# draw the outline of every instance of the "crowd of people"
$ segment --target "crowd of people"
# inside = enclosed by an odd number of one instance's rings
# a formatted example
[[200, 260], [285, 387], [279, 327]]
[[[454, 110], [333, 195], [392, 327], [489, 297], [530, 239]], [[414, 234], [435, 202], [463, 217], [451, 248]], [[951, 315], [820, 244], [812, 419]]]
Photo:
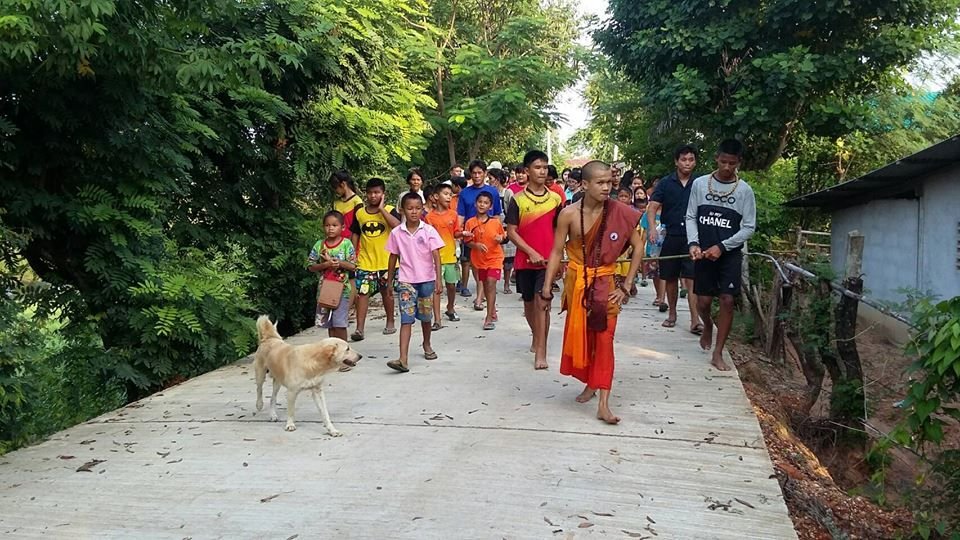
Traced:
[[[424, 358], [437, 359], [430, 334], [443, 328], [443, 319], [458, 322], [457, 297], [472, 298], [472, 309], [484, 313], [482, 330], [494, 331], [498, 322], [497, 295], [518, 293], [524, 305], [524, 316], [531, 331], [534, 370], [548, 369], [547, 345], [553, 296], [559, 292], [561, 312], [567, 311], [559, 371], [586, 384], [577, 401], [586, 402], [599, 393], [598, 418], [612, 424], [620, 422], [607, 403], [614, 373], [613, 338], [621, 306], [651, 281], [656, 290], [655, 305], [666, 314], [665, 328], [677, 325], [677, 301], [685, 292], [690, 309], [690, 332], [700, 335], [701, 348], [712, 351], [712, 366], [728, 371], [722, 352], [730, 329], [735, 298], [740, 292], [742, 247], [755, 230], [755, 200], [750, 186], [737, 175], [744, 146], [732, 138], [719, 143], [713, 172], [696, 177], [697, 149], [684, 145], [673, 154], [676, 171], [647, 183], [640, 174], [598, 161], [558, 172], [545, 153], [531, 149], [514, 168], [474, 159], [465, 169], [456, 163], [442, 182], [427, 184], [418, 168], [410, 170], [406, 178], [409, 189], [399, 195], [396, 206], [387, 203], [386, 183], [375, 177], [365, 182], [363, 198], [349, 172], [337, 171], [328, 180], [336, 196], [333, 209], [323, 216], [324, 238], [316, 242], [309, 255], [308, 270], [319, 275], [316, 325], [328, 329], [329, 336], [357, 342], [364, 340], [370, 296], [380, 294], [386, 314], [384, 334], [396, 334], [396, 307], [400, 314], [399, 357], [386, 365], [397, 372], [410, 371], [409, 348], [414, 324], [420, 322]], [[710, 309], [714, 298], [720, 299], [716, 324]], [[355, 307], [355, 331], [348, 336], [351, 308]]]

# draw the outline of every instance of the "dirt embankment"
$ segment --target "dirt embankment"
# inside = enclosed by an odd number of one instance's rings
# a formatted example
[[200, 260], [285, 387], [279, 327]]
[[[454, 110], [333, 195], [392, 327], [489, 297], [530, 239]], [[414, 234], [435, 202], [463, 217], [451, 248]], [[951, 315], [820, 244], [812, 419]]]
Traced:
[[[913, 526], [911, 512], [898, 504], [916, 476], [916, 462], [909, 453], [901, 452], [895, 455], [888, 474], [887, 503], [883, 508], [861, 493], [871, 493], [864, 445], [843, 444], [843, 427], [830, 425], [825, 419], [830, 387], [825, 387], [818, 403], [808, 417], [799, 413], [804, 398], [805, 382], [796, 362], [789, 357], [783, 366], [775, 365], [764, 358], [760, 349], [741, 343], [734, 343], [731, 350], [745, 388], [759, 420], [775, 470], [800, 539], [854, 538], [875, 540], [909, 537]], [[910, 361], [897, 346], [887, 343], [879, 331], [867, 329], [857, 339], [865, 374], [870, 426], [888, 432], [903, 413], [892, 404], [902, 398], [906, 382], [904, 370]]]

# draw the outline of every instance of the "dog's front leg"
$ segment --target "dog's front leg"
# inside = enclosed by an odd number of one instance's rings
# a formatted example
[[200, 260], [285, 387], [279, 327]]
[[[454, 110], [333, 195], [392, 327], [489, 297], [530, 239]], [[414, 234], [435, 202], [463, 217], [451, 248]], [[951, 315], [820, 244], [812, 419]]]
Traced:
[[325, 400], [325, 396], [322, 388], [313, 389], [312, 396], [322, 416], [326, 428], [329, 434], [334, 437], [338, 437], [342, 435], [342, 433], [335, 429], [330, 419]]
[[262, 410], [263, 406], [262, 392], [264, 381], [265, 383], [266, 368], [265, 364], [256, 359], [255, 361], [256, 395], [256, 409], [258, 412]]
[[294, 422], [295, 412], [295, 402], [300, 389], [287, 389], [287, 419], [285, 429], [287, 431], [295, 431], [296, 427]]

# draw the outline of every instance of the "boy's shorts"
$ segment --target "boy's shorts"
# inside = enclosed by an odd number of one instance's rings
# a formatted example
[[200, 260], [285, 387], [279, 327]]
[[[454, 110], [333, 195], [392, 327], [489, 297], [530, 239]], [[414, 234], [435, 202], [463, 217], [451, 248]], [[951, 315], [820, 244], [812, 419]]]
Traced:
[[505, 257], [503, 265], [503, 269], [506, 270], [512, 270], [514, 262], [514, 257]]
[[386, 292], [388, 274], [388, 270], [374, 271], [369, 271], [358, 269], [356, 272], [355, 282], [358, 294], [365, 295], [372, 295], [382, 290]]
[[428, 323], [432, 321], [433, 307], [433, 297], [435, 290], [435, 281], [419, 283], [408, 283], [400, 282], [397, 288], [399, 303], [401, 325], [413, 324], [417, 320]]
[[[679, 278], [687, 279], [694, 278], [694, 261], [689, 258], [684, 258], [680, 259], [671, 259], [659, 261], [659, 269], [661, 278], [668, 281], [675, 280]], [[686, 236], [680, 235], [668, 235], [664, 240], [660, 255], [664, 257], [690, 254]]]
[[462, 242], [461, 246], [460, 262], [462, 263], [464, 262], [469, 263], [471, 259], [470, 258], [471, 250], [467, 242]]
[[715, 297], [721, 295], [739, 296], [742, 282], [741, 267], [742, 263], [742, 251], [724, 252], [716, 261], [703, 259], [695, 262], [694, 294]]
[[659, 279], [659, 270], [657, 261], [645, 261], [644, 263], [643, 274], [646, 279]]
[[448, 263], [441, 266], [442, 279], [445, 284], [456, 284], [460, 279], [460, 271], [456, 263]]
[[521, 295], [524, 302], [532, 302], [536, 296], [542, 291], [544, 284], [546, 269], [524, 269], [516, 271], [516, 286], [517, 290]]
[[337, 308], [333, 309], [317, 306], [315, 324], [319, 327], [328, 329], [333, 328], [348, 328], [349, 308], [350, 303], [348, 297], [343, 297], [340, 302]]
[[481, 281], [491, 280], [498, 281], [502, 278], [502, 272], [500, 268], [493, 268], [489, 269], [478, 269], [477, 272], [478, 279]]

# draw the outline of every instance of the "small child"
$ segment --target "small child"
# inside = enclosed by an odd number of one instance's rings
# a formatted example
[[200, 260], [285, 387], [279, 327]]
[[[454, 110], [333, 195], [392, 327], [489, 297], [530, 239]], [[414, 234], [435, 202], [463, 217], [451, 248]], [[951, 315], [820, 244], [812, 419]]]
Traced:
[[[453, 192], [451, 185], [444, 183], [435, 187], [432, 192], [432, 199], [434, 203], [434, 209], [426, 214], [425, 221], [436, 229], [444, 242], [444, 247], [440, 249], [441, 271], [447, 294], [447, 303], [444, 315], [451, 321], [457, 322], [461, 319], [455, 310], [455, 302], [457, 294], [456, 285], [459, 279], [459, 274], [457, 248], [457, 240], [462, 236], [456, 209], [451, 207]], [[434, 306], [434, 321], [432, 329], [436, 331], [442, 328], [440, 312], [442, 290], [437, 289], [436, 293], [437, 297]]]
[[[618, 262], [616, 268], [614, 280], [617, 287], [624, 286], [624, 281], [629, 269], [630, 262]], [[617, 191], [616, 196], [617, 200], [622, 203], [629, 206], [633, 206], [633, 193], [631, 189], [627, 187], [620, 187]], [[632, 255], [632, 251], [629, 248], [620, 258], [625, 258], [629, 259]], [[627, 298], [623, 302], [624, 304], [628, 303]], [[636, 294], [634, 285], [633, 295]]]
[[318, 304], [316, 308], [316, 326], [328, 329], [328, 336], [347, 340], [348, 317], [351, 292], [350, 273], [356, 270], [356, 252], [351, 239], [343, 237], [344, 215], [337, 211], [330, 211], [323, 216], [323, 223], [326, 239], [315, 242], [308, 259], [308, 271], [319, 274], [318, 299], [320, 288], [325, 280], [335, 280], [345, 283], [339, 305], [334, 309], [322, 307]]
[[[487, 313], [483, 326], [483, 330], [493, 330], [497, 321], [496, 304], [496, 283], [501, 279], [504, 255], [501, 243], [507, 238], [502, 223], [499, 219], [488, 214], [493, 204], [492, 196], [485, 192], [481, 192], [477, 197], [475, 204], [477, 212], [476, 216], [468, 220], [464, 227], [463, 237], [470, 241], [471, 257], [471, 263], [477, 271], [477, 277], [482, 282], [487, 304]], [[482, 310], [481, 299], [477, 298], [474, 302], [474, 309], [478, 311]]]
[[[399, 277], [398, 290], [401, 323], [400, 336], [400, 358], [387, 363], [388, 367], [402, 373], [408, 372], [408, 353], [413, 323], [418, 319], [422, 324], [424, 357], [431, 361], [438, 357], [430, 342], [434, 292], [441, 287], [442, 280], [440, 250], [445, 244], [436, 229], [421, 220], [423, 204], [419, 194], [412, 192], [404, 195], [401, 200], [404, 223], [390, 231], [385, 250], [389, 253], [388, 268], [388, 283]], [[399, 275], [396, 269], [399, 261]]]

